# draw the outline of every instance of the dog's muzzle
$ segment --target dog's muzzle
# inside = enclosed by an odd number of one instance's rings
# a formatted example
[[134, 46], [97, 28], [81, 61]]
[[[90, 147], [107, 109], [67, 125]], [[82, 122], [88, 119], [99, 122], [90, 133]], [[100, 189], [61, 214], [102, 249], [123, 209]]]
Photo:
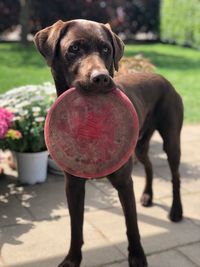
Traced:
[[90, 78], [90, 82], [96, 86], [104, 88], [104, 87], [108, 87], [111, 81], [111, 79], [108, 73], [109, 72], [103, 71], [93, 71], [91, 74]]

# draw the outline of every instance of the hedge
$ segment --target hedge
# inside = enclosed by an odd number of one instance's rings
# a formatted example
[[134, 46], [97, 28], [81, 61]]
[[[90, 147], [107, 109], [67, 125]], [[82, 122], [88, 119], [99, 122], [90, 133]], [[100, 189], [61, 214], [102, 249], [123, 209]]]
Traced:
[[[29, 32], [34, 33], [40, 29], [50, 25], [59, 19], [66, 20], [77, 18], [81, 18], [93, 20], [104, 23], [109, 22], [116, 33], [124, 32], [127, 37], [134, 35], [139, 32], [152, 32], [157, 36], [159, 33], [159, 0], [110, 0], [108, 1], [96, 0], [44, 0], [0, 0], [0, 34], [6, 30], [9, 30], [23, 21], [23, 24], [28, 28]], [[122, 7], [124, 12], [124, 18], [123, 16]]]
[[188, 45], [200, 49], [200, 0], [162, 0], [161, 9], [161, 19], [160, 32], [161, 40], [182, 45]]

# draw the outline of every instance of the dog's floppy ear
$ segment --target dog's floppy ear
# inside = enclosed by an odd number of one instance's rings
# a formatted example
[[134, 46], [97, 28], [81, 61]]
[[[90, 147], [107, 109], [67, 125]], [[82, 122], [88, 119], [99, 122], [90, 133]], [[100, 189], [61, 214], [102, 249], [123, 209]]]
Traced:
[[109, 32], [111, 36], [112, 40], [113, 51], [114, 55], [113, 53], [114, 67], [117, 72], [118, 70], [118, 63], [122, 57], [124, 52], [124, 44], [122, 40], [113, 32], [110, 26], [110, 24], [106, 23], [108, 24], [104, 24], [106, 28]]
[[54, 57], [57, 44], [60, 39], [61, 34], [62, 30], [66, 28], [67, 22], [62, 22], [64, 21], [59, 20], [51, 26], [37, 32], [34, 38], [34, 42], [36, 46], [40, 53], [44, 56], [47, 61], [48, 65], [51, 66]]

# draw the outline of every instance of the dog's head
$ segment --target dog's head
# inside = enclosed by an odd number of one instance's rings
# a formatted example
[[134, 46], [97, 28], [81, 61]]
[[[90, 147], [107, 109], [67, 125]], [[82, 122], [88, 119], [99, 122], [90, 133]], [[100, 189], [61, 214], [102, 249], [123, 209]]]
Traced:
[[118, 70], [118, 63], [122, 56], [123, 55], [124, 45], [120, 38], [114, 33], [112, 31], [108, 24], [103, 24], [86, 20], [72, 20], [67, 22], [59, 21], [52, 25], [38, 32], [35, 36], [34, 41], [36, 46], [39, 51], [45, 58], [52, 71], [56, 86], [58, 95], [70, 87], [75, 87], [86, 93], [108, 92], [114, 88], [115, 86], [112, 78], [114, 70]]

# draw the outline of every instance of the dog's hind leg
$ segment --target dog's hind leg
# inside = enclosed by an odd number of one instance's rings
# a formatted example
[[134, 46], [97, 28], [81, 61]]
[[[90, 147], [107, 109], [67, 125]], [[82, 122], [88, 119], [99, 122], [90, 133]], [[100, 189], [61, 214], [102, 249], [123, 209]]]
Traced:
[[146, 267], [147, 263], [145, 255], [143, 249], [141, 245], [139, 232], [138, 228], [137, 219], [135, 199], [133, 188], [133, 183], [131, 175], [132, 169], [132, 159], [130, 159], [123, 167], [114, 173], [108, 176], [108, 178], [116, 190], [117, 189], [119, 197], [123, 210], [125, 217], [126, 224], [127, 230], [127, 234], [129, 245], [128, 244], [129, 258], [129, 267]]
[[169, 215], [170, 220], [176, 222], [180, 221], [182, 218], [182, 212], [183, 214], [182, 208], [180, 192], [180, 175], [179, 171], [180, 159], [181, 152], [180, 145], [180, 131], [176, 129], [170, 128], [169, 131], [171, 132], [160, 132], [164, 142], [163, 149], [166, 153], [168, 158], [168, 161], [172, 176], [172, 179], [173, 197], [171, 209]]
[[144, 165], [146, 177], [145, 178], [145, 187], [142, 195], [140, 200], [142, 205], [147, 207], [152, 205], [153, 193], [152, 185], [153, 181], [153, 170], [151, 162], [148, 155], [149, 145], [150, 140], [153, 134], [154, 130], [153, 128], [149, 128], [143, 135], [141, 139], [138, 142], [135, 151], [136, 156], [140, 162]]
[[75, 177], [71, 175], [67, 174], [65, 174], [66, 180], [66, 194], [68, 203], [69, 211], [71, 222], [71, 241], [70, 248], [68, 254], [63, 261], [59, 266], [60, 267], [79, 267], [82, 259], [82, 255], [81, 248], [83, 244], [83, 229], [84, 207], [85, 187], [85, 183], [86, 179]]
[[173, 195], [172, 206], [169, 215], [170, 220], [176, 222], [180, 221], [182, 218], [182, 206], [180, 192], [180, 176], [179, 169], [181, 152], [180, 141], [180, 137], [183, 120], [183, 105], [181, 100], [179, 96], [175, 97], [174, 96], [174, 100], [175, 101], [165, 106], [171, 107], [166, 110], [162, 113], [164, 114], [160, 124], [158, 126], [158, 130], [163, 140], [163, 150], [167, 153], [168, 161], [172, 176], [172, 181]]

